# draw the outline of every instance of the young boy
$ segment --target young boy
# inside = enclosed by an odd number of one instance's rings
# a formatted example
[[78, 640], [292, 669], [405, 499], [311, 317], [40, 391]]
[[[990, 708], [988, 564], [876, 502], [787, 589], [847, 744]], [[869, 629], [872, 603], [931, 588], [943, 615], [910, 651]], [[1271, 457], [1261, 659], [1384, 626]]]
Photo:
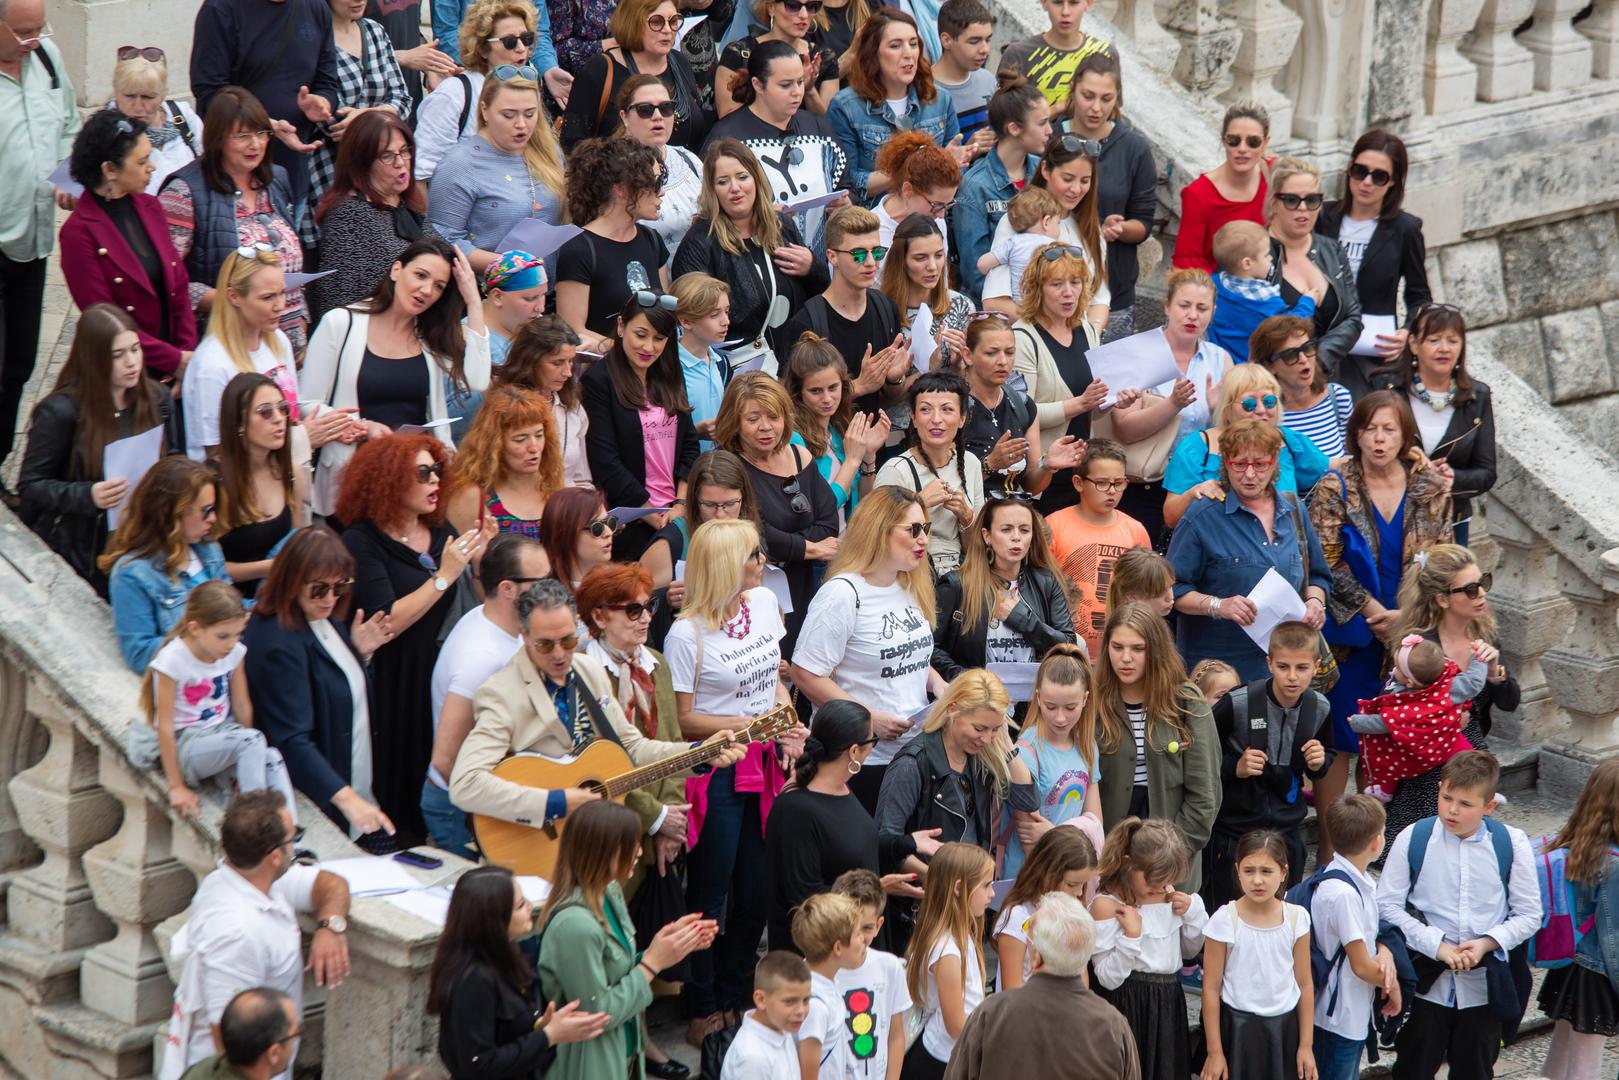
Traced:
[[1056, 511], [1048, 517], [1053, 555], [1078, 590], [1072, 617], [1092, 659], [1097, 659], [1106, 618], [1108, 591], [1114, 562], [1128, 549], [1151, 547], [1151, 539], [1139, 521], [1116, 509], [1126, 490], [1126, 454], [1122, 445], [1106, 438], [1091, 440], [1072, 478], [1080, 499], [1079, 505]]
[[811, 895], [794, 912], [791, 925], [792, 940], [808, 961], [812, 978], [812, 997], [806, 1019], [798, 1034], [798, 1056], [803, 1080], [846, 1080], [848, 1072], [843, 1035], [843, 1000], [833, 981], [839, 972], [857, 969], [865, 962], [867, 945], [861, 934], [861, 909], [852, 898], [834, 892]]
[[1330, 740], [1331, 708], [1326, 697], [1309, 686], [1317, 668], [1318, 631], [1301, 621], [1283, 621], [1273, 629], [1266, 654], [1271, 677], [1237, 687], [1213, 706], [1213, 715], [1222, 748], [1221, 780], [1224, 792], [1205, 858], [1204, 900], [1210, 911], [1240, 896], [1233, 856], [1242, 834], [1257, 828], [1279, 830], [1288, 845], [1288, 887], [1302, 880], [1306, 853], [1301, 829], [1307, 811], [1302, 795], [1303, 779], [1319, 780], [1326, 772], [1333, 755], [1324, 745]]
[[1049, 29], [1044, 33], [1012, 44], [1003, 51], [1000, 68], [1016, 70], [1042, 91], [1052, 106], [1060, 106], [1069, 99], [1075, 68], [1087, 56], [1101, 51], [1117, 57], [1117, 50], [1107, 41], [1085, 33], [1080, 27], [1082, 16], [1094, 5], [1094, 0], [1040, 0], [1049, 21]]
[[997, 89], [997, 76], [986, 67], [991, 51], [991, 38], [997, 18], [978, 0], [945, 0], [938, 13], [941, 54], [931, 71], [937, 88], [950, 94], [957, 112], [961, 135], [975, 158], [994, 146], [995, 137], [988, 125], [988, 102]]
[[1402, 932], [1417, 972], [1417, 997], [1396, 1041], [1395, 1080], [1431, 1080], [1444, 1062], [1453, 1080], [1491, 1078], [1503, 1035], [1515, 1031], [1517, 1018], [1504, 1022], [1502, 1013], [1522, 1014], [1522, 1006], [1507, 996], [1526, 993], [1527, 968], [1507, 957], [1538, 930], [1542, 913], [1534, 854], [1525, 832], [1488, 818], [1494, 805], [1500, 765], [1487, 751], [1468, 750], [1448, 760], [1441, 772], [1436, 818], [1427, 818], [1403, 829], [1390, 847], [1376, 893], [1379, 916]]
[[1368, 865], [1382, 853], [1386, 812], [1379, 801], [1365, 794], [1349, 794], [1324, 809], [1323, 817], [1337, 848], [1332, 860], [1318, 872], [1327, 875], [1316, 887], [1310, 906], [1311, 930], [1320, 952], [1331, 960], [1342, 950], [1343, 956], [1329, 972], [1327, 981], [1315, 997], [1314, 1050], [1320, 1080], [1356, 1080], [1360, 1074], [1360, 1062], [1379, 990], [1385, 995], [1382, 1016], [1397, 1015], [1402, 1003], [1393, 956], [1388, 948], [1377, 944], [1379, 920], [1375, 895], [1376, 883], [1367, 873]]
[[833, 981], [842, 1003], [843, 1024], [839, 1030], [844, 1040], [844, 1066], [848, 1076], [857, 1080], [898, 1080], [905, 1052], [904, 1014], [913, 1004], [906, 985], [903, 960], [889, 953], [869, 947], [882, 928], [886, 898], [879, 877], [868, 869], [846, 871], [833, 882], [833, 892], [851, 898], [860, 909], [859, 941], [866, 947], [864, 961], [856, 968], [838, 971]]
[[754, 1009], [747, 1012], [724, 1058], [720, 1080], [802, 1080], [795, 1037], [807, 1014], [811, 995], [811, 973], [803, 958], [784, 949], [767, 952], [755, 968]]
[[677, 320], [682, 332], [678, 345], [678, 353], [687, 394], [702, 453], [717, 448], [711, 440], [713, 426], [731, 373], [728, 361], [713, 347], [727, 338], [730, 313], [730, 289], [727, 284], [707, 274], [694, 272], [680, 275], [672, 290], [678, 301]]
[[996, 266], [1005, 265], [1009, 270], [1013, 302], [1021, 302], [1021, 281], [1029, 260], [1042, 247], [1060, 239], [1060, 226], [1063, 215], [1062, 208], [1050, 191], [1041, 187], [1027, 186], [1008, 203], [1007, 213], [1015, 233], [995, 244], [977, 260], [977, 269], [985, 275]]
[[1280, 285], [1267, 281], [1272, 269], [1270, 237], [1264, 226], [1250, 221], [1234, 221], [1220, 227], [1212, 242], [1213, 256], [1220, 270], [1214, 275], [1216, 294], [1215, 312], [1208, 330], [1208, 339], [1225, 348], [1238, 363], [1247, 362], [1250, 336], [1264, 319], [1276, 315], [1293, 315], [1310, 319], [1321, 296], [1319, 292], [1304, 294], [1290, 307], [1283, 302]]

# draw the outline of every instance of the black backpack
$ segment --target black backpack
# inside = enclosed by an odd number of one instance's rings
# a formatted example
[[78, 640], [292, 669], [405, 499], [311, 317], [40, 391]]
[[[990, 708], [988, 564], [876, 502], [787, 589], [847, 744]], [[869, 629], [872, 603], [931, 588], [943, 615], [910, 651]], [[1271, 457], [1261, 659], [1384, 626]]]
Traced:
[[[880, 340], [872, 343], [874, 351], [888, 346], [899, 333], [899, 316], [897, 308], [892, 301], [878, 289], [867, 288], [867, 303], [875, 306], [878, 314]], [[823, 294], [810, 299], [806, 304], [804, 310], [810, 329], [822, 338], [829, 338], [829, 317], [830, 305]]]

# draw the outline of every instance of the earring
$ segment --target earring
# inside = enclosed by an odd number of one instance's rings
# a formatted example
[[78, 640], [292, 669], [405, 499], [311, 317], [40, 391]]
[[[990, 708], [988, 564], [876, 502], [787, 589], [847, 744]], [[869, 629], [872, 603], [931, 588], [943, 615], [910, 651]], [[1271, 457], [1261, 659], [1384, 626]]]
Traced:
[[857, 759], [851, 758], [847, 766], [847, 771], [851, 776], [859, 773], [863, 767], [863, 763]]
[[245, 437], [245, 428], [238, 428], [238, 437]]

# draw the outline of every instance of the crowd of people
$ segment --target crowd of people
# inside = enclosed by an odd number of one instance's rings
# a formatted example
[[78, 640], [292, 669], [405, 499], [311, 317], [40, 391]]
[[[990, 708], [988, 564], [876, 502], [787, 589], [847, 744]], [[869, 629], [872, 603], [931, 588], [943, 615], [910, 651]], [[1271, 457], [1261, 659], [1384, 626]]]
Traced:
[[[204, 0], [196, 19], [188, 104], [172, 98], [161, 48], [118, 48], [112, 100], [83, 119], [40, 0], [8, 0], [0, 14], [0, 126], [7, 132], [1, 458], [33, 366], [55, 203], [72, 210], [61, 230], [62, 268], [80, 315], [66, 366], [31, 415], [15, 501], [24, 520], [109, 602], [117, 643], [143, 688], [131, 759], [162, 774], [176, 815], [225, 790], [224, 859], [192, 905], [164, 1076], [284, 1076], [301, 1027], [298, 909], [320, 918], [310, 954], [318, 982], [343, 980], [348, 896], [340, 877], [298, 863], [297, 792], [370, 853], [430, 847], [480, 860], [476, 818], [561, 834], [540, 911], [503, 866], [479, 866], [457, 882], [426, 997], [452, 1077], [685, 1077], [644, 1026], [655, 989], [679, 983], [691, 1042], [725, 1078], [1001, 1077], [1028, 1066], [1071, 1077], [1347, 1078], [1392, 1039], [1399, 1077], [1486, 1077], [1525, 1009], [1516, 963], [1541, 924], [1535, 862], [1565, 864], [1576, 935], [1538, 1000], [1557, 1025], [1547, 1075], [1584, 1080], [1619, 1021], [1619, 767], [1602, 765], [1545, 853], [1496, 820], [1491, 718], [1520, 700], [1496, 643], [1490, 576], [1467, 547], [1470, 507], [1497, 479], [1489, 388], [1468, 371], [1466, 313], [1431, 299], [1420, 220], [1405, 211], [1406, 147], [1378, 129], [1356, 141], [1340, 197], [1328, 202], [1316, 165], [1272, 155], [1265, 109], [1235, 102], [1220, 126], [1225, 162], [1187, 185], [1160, 317], [1137, 286], [1158, 182], [1150, 144], [1126, 119], [1118, 51], [1079, 27], [1087, 0], [1042, 0], [1051, 27], [988, 62], [997, 16], [977, 0], [911, 3], [436, 0], [426, 42], [418, 3]], [[652, 780], [612, 802], [591, 787], [530, 788], [499, 769], [518, 752], [559, 759], [605, 742]], [[1124, 338], [1175, 363], [1176, 377], [1138, 385], [1102, 356]], [[133, 475], [108, 448], [147, 433], [154, 461]], [[1202, 988], [1202, 1036], [1191, 1038], [1181, 984]], [[65, 158], [73, 192], [41, 181]]]

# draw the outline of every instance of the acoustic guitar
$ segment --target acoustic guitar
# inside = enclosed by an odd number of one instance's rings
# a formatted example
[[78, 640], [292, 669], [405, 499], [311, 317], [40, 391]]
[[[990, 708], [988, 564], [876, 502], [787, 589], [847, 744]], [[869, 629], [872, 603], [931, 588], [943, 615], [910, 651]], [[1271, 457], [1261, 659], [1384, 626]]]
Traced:
[[[505, 759], [490, 772], [495, 778], [523, 786], [541, 789], [584, 788], [619, 803], [630, 792], [667, 777], [683, 773], [720, 755], [728, 744], [705, 744], [636, 769], [623, 747], [609, 740], [596, 739], [586, 744], [577, 754], [559, 761], [533, 754], [516, 754]], [[536, 875], [551, 881], [565, 820], [537, 826], [524, 825], [485, 815], [473, 815], [474, 832], [486, 860], [520, 875]], [[798, 721], [792, 705], [783, 704], [754, 719], [746, 729], [736, 732], [732, 746], [767, 741], [791, 729]]]

